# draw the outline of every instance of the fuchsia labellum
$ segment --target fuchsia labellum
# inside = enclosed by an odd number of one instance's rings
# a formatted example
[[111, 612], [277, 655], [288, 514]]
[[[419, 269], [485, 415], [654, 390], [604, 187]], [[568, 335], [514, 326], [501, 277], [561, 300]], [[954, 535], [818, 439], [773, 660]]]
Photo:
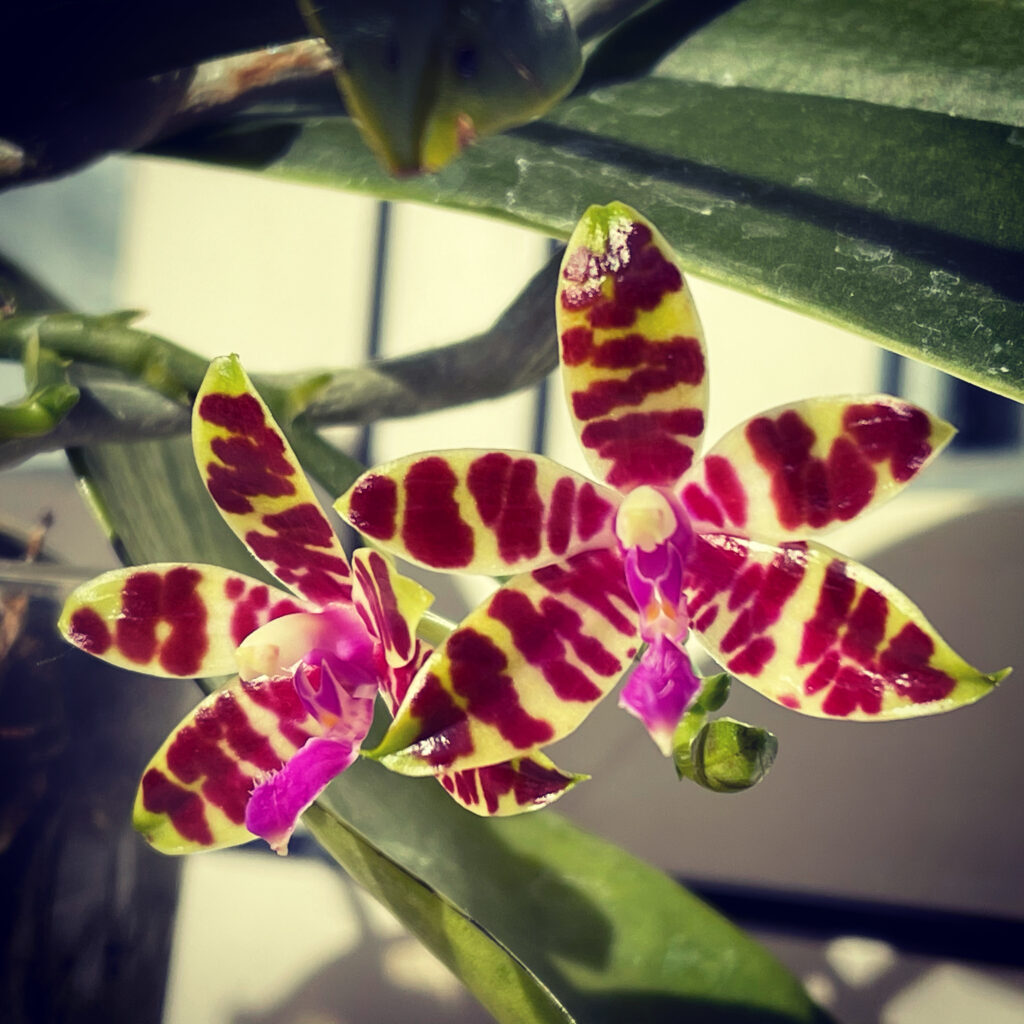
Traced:
[[639, 614], [641, 636], [650, 646], [623, 690], [620, 704], [643, 721], [662, 752], [670, 753], [676, 724], [701, 685], [683, 649], [689, 630], [689, 616], [683, 590], [684, 576], [695, 537], [687, 515], [671, 491], [642, 484], [625, 497], [616, 516], [616, 532], [623, 560], [626, 580]]
[[664, 752], [698, 685], [683, 646], [690, 631], [734, 675], [780, 704], [811, 715], [877, 721], [948, 710], [986, 695], [1005, 673], [980, 674], [947, 646], [910, 601], [877, 575], [810, 539], [893, 496], [949, 441], [953, 428], [910, 404], [885, 395], [810, 399], [764, 413], [736, 427], [699, 460], [707, 401], [707, 370], [701, 328], [678, 262], [663, 237], [635, 211], [615, 203], [586, 211], [568, 245], [556, 304], [563, 380], [569, 409], [587, 461], [604, 485], [594, 484], [541, 456], [510, 452], [432, 452], [397, 460], [366, 473], [335, 505], [345, 518], [386, 550], [431, 568], [512, 576], [424, 662], [374, 757], [407, 774], [486, 772], [488, 766], [526, 757], [574, 729], [613, 686], [643, 640], [649, 646], [623, 689], [621, 703], [641, 719]]

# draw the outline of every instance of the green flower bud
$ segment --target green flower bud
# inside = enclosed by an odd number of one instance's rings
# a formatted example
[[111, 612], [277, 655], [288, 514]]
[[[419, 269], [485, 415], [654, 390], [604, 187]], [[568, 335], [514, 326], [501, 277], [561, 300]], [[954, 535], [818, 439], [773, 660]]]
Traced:
[[734, 793], [748, 789], [760, 782], [770, 770], [778, 750], [778, 742], [774, 735], [765, 729], [748, 725], [729, 718], [721, 718], [703, 726], [692, 742], [690, 752], [690, 770], [686, 774], [699, 784], [716, 792]]
[[686, 777], [693, 778], [691, 758], [691, 746], [696, 736], [705, 723], [709, 713], [718, 710], [725, 702], [730, 692], [731, 678], [727, 673], [720, 673], [703, 679], [700, 688], [677, 726], [673, 739], [673, 757], [677, 772], [680, 778]]
[[729, 696], [732, 677], [727, 673], [720, 673], [704, 679], [696, 697], [693, 706], [699, 705], [706, 712], [712, 712], [721, 708]]

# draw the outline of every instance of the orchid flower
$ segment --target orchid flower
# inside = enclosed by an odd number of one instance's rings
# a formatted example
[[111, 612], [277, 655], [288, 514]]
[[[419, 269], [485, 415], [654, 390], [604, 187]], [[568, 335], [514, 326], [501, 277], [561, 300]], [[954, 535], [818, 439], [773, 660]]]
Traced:
[[[193, 417], [193, 444], [200, 473], [218, 510], [234, 532], [288, 592], [219, 566], [165, 563], [111, 571], [78, 588], [67, 601], [58, 626], [71, 644], [118, 666], [169, 677], [238, 675], [231, 683], [207, 697], [175, 729], [144, 771], [133, 814], [136, 828], [162, 853], [185, 853], [240, 844], [258, 835], [283, 854], [299, 816], [334, 778], [354, 761], [370, 726], [377, 692], [393, 713], [430, 648], [416, 637], [416, 627], [433, 598], [423, 587], [399, 575], [381, 553], [361, 549], [350, 564], [284, 436], [238, 362], [232, 357], [214, 360], [196, 398]], [[441, 775], [438, 780], [456, 801], [479, 813], [505, 815], [542, 807], [563, 794], [585, 776], [562, 772], [539, 752], [482, 768]]]
[[358, 550], [351, 565], [290, 448], [235, 357], [213, 361], [194, 405], [192, 438], [197, 464], [210, 494], [228, 525], [287, 591], [214, 565], [162, 563], [110, 571], [78, 588], [67, 601], [58, 628], [73, 645], [116, 665], [169, 678], [237, 674], [235, 680], [206, 698], [176, 728], [143, 773], [134, 813], [135, 826], [162, 852], [181, 853], [233, 845], [260, 836], [282, 854], [300, 814], [357, 755], [371, 723], [378, 686], [387, 695], [402, 693], [428, 649], [415, 636], [416, 625], [432, 598], [423, 588], [397, 574], [382, 554]]
[[394, 461], [364, 474], [335, 505], [343, 517], [379, 547], [427, 568], [511, 577], [461, 623], [420, 669], [381, 744], [369, 753], [396, 771], [416, 775], [472, 769], [532, 753], [572, 731], [618, 680], [643, 643], [648, 645], [622, 692], [620, 704], [640, 718], [663, 752], [669, 753], [674, 729], [700, 685], [683, 646], [691, 632], [729, 673], [778, 703], [805, 714], [851, 720], [896, 719], [948, 710], [985, 696], [1005, 673], [983, 675], [954, 653], [907, 598], [876, 574], [811, 539], [892, 497], [949, 441], [953, 428], [911, 404], [883, 395], [810, 399], [774, 409], [739, 425], [697, 460], [705, 425], [707, 371], [701, 328], [678, 262], [662, 236], [635, 211], [615, 203], [588, 209], [568, 243], [556, 304], [563, 383], [578, 437], [599, 484], [536, 454], [471, 450], [423, 453]]

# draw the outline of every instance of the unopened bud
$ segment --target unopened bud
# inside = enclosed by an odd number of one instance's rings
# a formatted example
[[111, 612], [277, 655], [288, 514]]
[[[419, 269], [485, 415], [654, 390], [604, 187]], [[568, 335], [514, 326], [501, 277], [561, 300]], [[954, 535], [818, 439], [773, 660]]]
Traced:
[[730, 692], [731, 678], [726, 672], [702, 679], [701, 685], [681, 719], [673, 736], [673, 758], [679, 777], [694, 778], [691, 747], [695, 738], [705, 723], [709, 713], [720, 709], [728, 697]]
[[748, 725], [729, 718], [721, 718], [704, 725], [693, 740], [690, 751], [690, 769], [686, 774], [699, 784], [713, 791], [729, 793], [740, 792], [750, 788], [762, 780], [771, 768], [778, 750], [778, 742], [773, 734], [762, 728]]

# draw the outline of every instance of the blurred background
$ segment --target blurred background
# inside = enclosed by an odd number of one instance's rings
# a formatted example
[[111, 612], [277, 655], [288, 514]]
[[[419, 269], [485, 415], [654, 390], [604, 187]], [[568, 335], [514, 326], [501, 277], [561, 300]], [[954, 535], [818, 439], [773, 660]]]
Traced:
[[[865, 339], [698, 279], [690, 279], [707, 337], [712, 385], [708, 439], [754, 413], [800, 397], [891, 390], [952, 418], [961, 431], [958, 443], [896, 502], [830, 536], [829, 545], [866, 562], [909, 594], [957, 650], [984, 670], [1019, 667], [993, 698], [943, 718], [872, 727], [802, 718], [737, 687], [727, 713], [776, 732], [781, 753], [767, 782], [743, 796], [719, 796], [679, 782], [637, 724], [608, 701], [555, 754], [560, 765], [594, 776], [561, 800], [559, 811], [688, 882], [770, 945], [844, 1023], [1024, 1022], [1024, 823], [1019, 812], [1024, 706], [1023, 464], [1020, 407], [888, 355]], [[451, 342], [488, 327], [551, 253], [550, 240], [525, 230], [463, 215], [151, 159], [112, 159], [68, 179], [0, 195], [0, 248], [76, 309], [90, 313], [129, 307], [146, 311], [142, 326], [208, 356], [237, 351], [250, 372], [345, 366]], [[252, 846], [184, 863], [164, 1024], [341, 1024], [387, 1020], [474, 1022], [488, 1019], [426, 953], [300, 838], [286, 862]], [[419, 450], [464, 447], [531, 448], [586, 473], [555, 377], [529, 392], [410, 419], [329, 431], [333, 439], [371, 463]], [[37, 458], [0, 476], [0, 521], [30, 527], [46, 509], [55, 514], [48, 545], [70, 566], [87, 574], [116, 564], [108, 544], [92, 521], [61, 454]], [[494, 585], [488, 580], [431, 579], [438, 611], [458, 619]], [[22, 393], [20, 366], [0, 365], [2, 399]], [[138, 678], [139, 688], [179, 686], [187, 704], [192, 684]], [[153, 727], [161, 736], [176, 723], [175, 711]], [[142, 847], [136, 870], [161, 859]]]

